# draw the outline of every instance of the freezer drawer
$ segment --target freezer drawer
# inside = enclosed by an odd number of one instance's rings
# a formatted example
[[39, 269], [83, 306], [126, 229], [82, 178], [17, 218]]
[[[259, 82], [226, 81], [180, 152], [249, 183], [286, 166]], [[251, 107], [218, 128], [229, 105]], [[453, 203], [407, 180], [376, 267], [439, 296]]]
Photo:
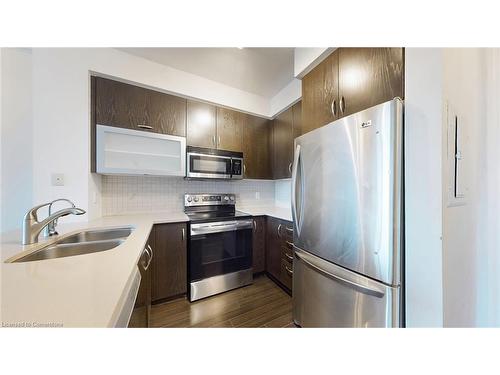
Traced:
[[293, 271], [293, 317], [296, 324], [303, 327], [400, 327], [400, 311], [399, 307], [400, 293], [400, 287], [391, 287], [360, 275], [322, 259], [302, 250], [295, 248]]

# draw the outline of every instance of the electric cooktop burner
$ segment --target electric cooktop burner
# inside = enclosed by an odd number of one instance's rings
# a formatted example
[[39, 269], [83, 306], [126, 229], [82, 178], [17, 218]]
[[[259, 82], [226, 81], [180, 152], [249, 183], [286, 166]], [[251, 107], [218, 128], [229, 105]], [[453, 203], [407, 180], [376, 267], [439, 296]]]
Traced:
[[237, 210], [235, 208], [236, 198], [234, 194], [185, 194], [184, 199], [184, 211], [191, 222], [204, 222], [228, 220], [247, 218], [251, 218], [251, 215]]

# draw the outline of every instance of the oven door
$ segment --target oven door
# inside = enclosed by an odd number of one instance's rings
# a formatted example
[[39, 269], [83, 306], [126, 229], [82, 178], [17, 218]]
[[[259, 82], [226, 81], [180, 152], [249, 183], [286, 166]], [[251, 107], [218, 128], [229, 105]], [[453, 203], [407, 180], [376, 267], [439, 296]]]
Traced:
[[252, 219], [191, 224], [190, 230], [189, 271], [189, 278], [190, 282], [248, 269], [252, 267]]
[[231, 178], [232, 168], [232, 164], [231, 157], [226, 156], [212, 155], [197, 153], [187, 153], [187, 177], [194, 178], [206, 178], [229, 179]]

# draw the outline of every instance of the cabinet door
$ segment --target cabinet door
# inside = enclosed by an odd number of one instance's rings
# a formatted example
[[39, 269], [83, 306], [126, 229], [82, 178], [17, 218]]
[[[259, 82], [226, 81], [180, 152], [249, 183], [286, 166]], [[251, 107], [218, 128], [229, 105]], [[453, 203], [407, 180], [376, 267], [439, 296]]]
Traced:
[[339, 118], [339, 106], [338, 89], [339, 81], [338, 60], [339, 52], [336, 50], [331, 54], [302, 79], [302, 135], [310, 131], [325, 125]]
[[147, 99], [148, 121], [147, 125], [151, 126], [153, 131], [158, 133], [179, 136], [186, 136], [186, 99], [166, 94], [151, 90], [147, 90]]
[[249, 121], [246, 126], [243, 127], [243, 143], [244, 165], [244, 177], [252, 179], [272, 179], [270, 151], [270, 136], [272, 129], [272, 121], [255, 116], [248, 116]]
[[228, 109], [217, 107], [217, 148], [223, 150], [242, 152], [243, 150], [242, 144], [243, 132], [243, 126], [246, 125], [247, 119], [247, 115], [239, 112]]
[[267, 238], [266, 245], [266, 271], [276, 279], [276, 280], [280, 280], [281, 268], [281, 241], [280, 236], [278, 233], [280, 222], [280, 220], [270, 217], [267, 218], [266, 237]]
[[140, 130], [142, 125], [147, 125], [147, 90], [139, 87], [103, 78], [95, 77], [95, 120], [97, 124]]
[[292, 108], [290, 108], [280, 114], [274, 119], [273, 126], [273, 162], [272, 166], [273, 170], [273, 178], [276, 179], [291, 178], [291, 169], [293, 158], [293, 117]]
[[266, 221], [265, 217], [262, 216], [258, 217], [254, 217], [253, 220], [254, 224], [253, 237], [253, 272], [257, 273], [265, 271], [265, 267], [266, 233]]
[[346, 116], [392, 99], [395, 97], [403, 97], [404, 52], [402, 48], [341, 48], [339, 51], [339, 92], [342, 103], [342, 116]]
[[187, 287], [187, 273], [186, 224], [181, 223], [179, 224], [163, 224], [155, 226], [155, 252], [153, 260], [152, 279], [152, 300], [155, 301], [169, 298], [186, 293]]
[[209, 148], [216, 148], [216, 107], [212, 105], [204, 103], [188, 100], [187, 105], [187, 144], [193, 146]]
[[305, 133], [304, 132], [302, 122], [302, 101], [300, 101], [295, 104], [294, 104], [292, 108], [293, 128], [293, 139], [294, 139], [300, 136]]
[[[144, 251], [137, 265], [141, 275], [141, 280], [134, 308], [128, 326], [130, 328], [149, 328], [151, 304], [151, 275], [152, 259], [148, 267], [148, 263], [150, 260], [149, 255]], [[154, 259], [154, 231], [152, 231], [148, 240], [148, 245], [153, 251], [152, 255]]]

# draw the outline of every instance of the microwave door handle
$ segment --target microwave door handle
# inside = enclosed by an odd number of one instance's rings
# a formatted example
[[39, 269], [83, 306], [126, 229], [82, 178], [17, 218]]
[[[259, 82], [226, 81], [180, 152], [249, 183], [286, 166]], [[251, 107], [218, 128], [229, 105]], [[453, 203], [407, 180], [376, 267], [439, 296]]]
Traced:
[[233, 158], [231, 158], [230, 161], [230, 178], [233, 178]]

